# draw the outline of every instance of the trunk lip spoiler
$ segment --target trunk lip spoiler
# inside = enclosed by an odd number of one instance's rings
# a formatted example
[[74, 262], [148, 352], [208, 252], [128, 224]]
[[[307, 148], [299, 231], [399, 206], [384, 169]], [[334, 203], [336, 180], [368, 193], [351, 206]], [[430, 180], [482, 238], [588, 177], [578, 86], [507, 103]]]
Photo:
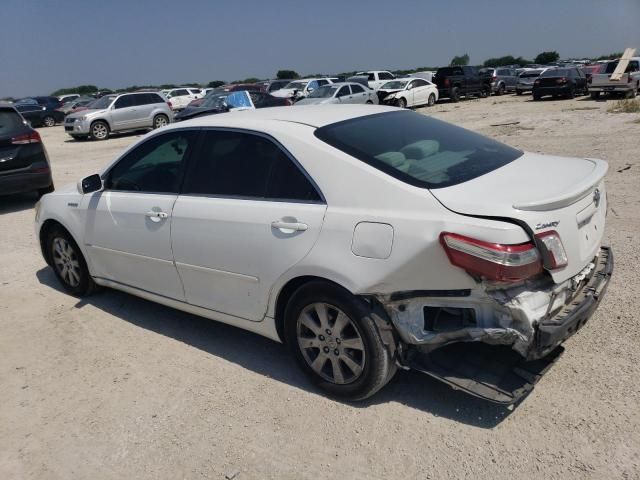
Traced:
[[608, 171], [608, 163], [604, 160], [589, 158], [584, 159], [594, 163], [594, 171], [579, 183], [569, 192], [549, 199], [545, 199], [519, 204], [514, 204], [513, 208], [518, 210], [529, 211], [547, 211], [554, 210], [568, 206], [582, 199], [592, 192], [606, 175]]

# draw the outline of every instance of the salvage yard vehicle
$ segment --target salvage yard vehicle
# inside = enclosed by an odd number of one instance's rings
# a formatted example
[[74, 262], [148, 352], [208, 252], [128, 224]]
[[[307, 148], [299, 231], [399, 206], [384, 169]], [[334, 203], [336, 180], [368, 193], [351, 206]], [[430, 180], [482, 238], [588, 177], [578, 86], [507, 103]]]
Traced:
[[180, 88], [176, 88], [169, 90], [165, 96], [170, 101], [172, 109], [178, 111], [186, 107], [191, 101], [205, 97], [200, 88], [184, 87]]
[[128, 93], [117, 95], [107, 95], [90, 104], [90, 109], [67, 115], [64, 121], [65, 130], [73, 139], [88, 138], [96, 140], [105, 140], [113, 133], [149, 128], [155, 129], [168, 125], [173, 119], [173, 113], [167, 102], [159, 93], [149, 92], [142, 92], [138, 93]]
[[366, 72], [359, 72], [354, 76], [367, 76], [368, 87], [376, 91], [385, 83], [396, 78], [393, 74], [387, 71], [368, 71]]
[[585, 324], [602, 299], [613, 270], [611, 249], [602, 246], [607, 200], [604, 179], [608, 168], [606, 161], [526, 153], [483, 136], [412, 111], [372, 105], [326, 105], [301, 108], [270, 108], [202, 117], [167, 127], [144, 136], [102, 171], [44, 197], [36, 208], [36, 230], [44, 258], [66, 290], [75, 295], [89, 294], [97, 285], [114, 288], [169, 306], [249, 330], [286, 344], [311, 380], [333, 395], [356, 400], [371, 396], [392, 378], [397, 368], [415, 368], [467, 392], [500, 403], [513, 403], [524, 396], [561, 352], [559, 345]]
[[574, 98], [576, 94], [588, 95], [589, 92], [585, 74], [581, 69], [574, 67], [567, 68], [551, 68], [546, 70], [534, 81], [532, 90], [533, 100], [540, 100], [542, 97], [550, 95], [554, 97]]
[[337, 103], [350, 104], [378, 104], [378, 99], [374, 91], [359, 83], [343, 82], [323, 86], [314, 91], [306, 97], [295, 103], [297, 105], [339, 104]]
[[232, 92], [223, 92], [207, 96], [203, 103], [194, 107], [190, 106], [175, 115], [174, 120], [177, 122], [201, 116], [222, 113], [240, 109], [245, 109], [262, 108], [291, 105], [291, 101], [286, 98], [276, 97], [267, 93], [259, 91], [236, 91]]
[[623, 74], [616, 80], [611, 79], [613, 73], [618, 65], [619, 60], [608, 62], [601, 73], [592, 73], [589, 84], [589, 90], [593, 99], [599, 98], [601, 94], [620, 94], [633, 99], [640, 91], [640, 57], [632, 57], [628, 62]]
[[517, 95], [521, 95], [524, 93], [531, 92], [533, 88], [534, 81], [546, 70], [544, 69], [533, 69], [529, 70], [525, 70], [519, 75], [515, 90]]
[[432, 106], [438, 101], [438, 88], [432, 83], [423, 79], [410, 77], [394, 80], [386, 83], [376, 92], [379, 98], [380, 104], [392, 105], [402, 108], [422, 106], [423, 105]]
[[35, 191], [40, 196], [53, 190], [53, 181], [47, 153], [39, 135], [21, 116], [11, 105], [0, 105], [0, 195], [14, 194]]
[[20, 103], [15, 105], [16, 110], [21, 114], [23, 118], [29, 122], [33, 127], [52, 127], [59, 123], [63, 122], [65, 115], [61, 112], [48, 105], [43, 105], [31, 103]]
[[307, 78], [292, 81], [283, 87], [277, 90], [272, 93], [273, 96], [295, 100], [309, 96], [313, 91], [323, 86], [334, 83], [331, 79], [325, 78]]
[[490, 78], [491, 92], [498, 96], [502, 95], [507, 92], [511, 92], [515, 91], [518, 78], [518, 76], [514, 68], [504, 67], [500, 67], [496, 68], [484, 68], [479, 71]]
[[462, 96], [467, 96], [474, 95], [482, 97], [486, 97], [490, 95], [491, 91], [490, 78], [482, 74], [477, 67], [465, 66], [456, 66], [452, 67], [443, 67], [438, 69], [434, 78], [434, 82], [437, 86], [439, 93], [439, 98], [450, 98], [452, 102], [458, 102]]

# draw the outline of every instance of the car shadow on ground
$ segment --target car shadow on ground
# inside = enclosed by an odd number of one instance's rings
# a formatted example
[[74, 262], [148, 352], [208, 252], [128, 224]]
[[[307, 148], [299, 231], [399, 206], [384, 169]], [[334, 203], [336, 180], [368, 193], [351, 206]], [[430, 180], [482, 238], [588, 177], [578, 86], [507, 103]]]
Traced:
[[19, 212], [25, 210], [33, 209], [38, 199], [37, 195], [33, 192], [18, 194], [0, 196], [0, 215]]
[[[107, 141], [107, 142], [111, 139], [123, 138], [132, 137], [138, 137], [142, 136], [151, 131], [150, 129], [143, 129], [134, 131], [120, 132], [110, 133], [109, 138], [101, 141]], [[66, 144], [84, 144], [95, 141], [86, 137], [81, 139], [75, 139], [69, 136], [69, 138], [63, 141]]]
[[[80, 309], [88, 305], [92, 306], [139, 327], [171, 338], [220, 358], [237, 364], [252, 371], [314, 394], [325, 396], [324, 392], [312, 385], [297, 366], [285, 346], [253, 333], [221, 323], [186, 313], [112, 289], [104, 289], [94, 294], [79, 300], [75, 307]], [[394, 402], [444, 418], [482, 428], [490, 429], [498, 425], [513, 412], [515, 407], [511, 407], [490, 403], [455, 390], [428, 376], [414, 371], [398, 371], [394, 379], [373, 397], [361, 402], [347, 402], [335, 399], [355, 408], [366, 408], [375, 405]], [[38, 271], [36, 275], [40, 283], [61, 292], [65, 292], [61, 286], [51, 268], [46, 267]]]

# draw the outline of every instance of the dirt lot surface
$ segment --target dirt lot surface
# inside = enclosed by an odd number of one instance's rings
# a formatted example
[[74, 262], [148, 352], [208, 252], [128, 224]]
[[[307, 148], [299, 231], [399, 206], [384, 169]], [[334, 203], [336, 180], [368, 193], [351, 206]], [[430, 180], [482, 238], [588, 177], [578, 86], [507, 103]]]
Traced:
[[[331, 400], [309, 385], [281, 345], [242, 331], [109, 290], [80, 301], [62, 292], [40, 255], [33, 230], [34, 200], [28, 196], [0, 198], [0, 479], [250, 479], [393, 478], [404, 479], [477, 478], [640, 479], [640, 279], [640, 125], [637, 114], [608, 114], [605, 103], [584, 99], [532, 102], [529, 97], [504, 96], [436, 106], [422, 111], [531, 151], [572, 156], [596, 157], [609, 160], [608, 191], [610, 205], [606, 240], [613, 248], [617, 264], [606, 299], [586, 327], [566, 343], [567, 351], [523, 403], [511, 410], [467, 396], [421, 374], [402, 372], [382, 391], [367, 402], [352, 405]], [[93, 173], [139, 136], [128, 135], [102, 142], [73, 142], [60, 126], [40, 130], [51, 158], [57, 186]]]

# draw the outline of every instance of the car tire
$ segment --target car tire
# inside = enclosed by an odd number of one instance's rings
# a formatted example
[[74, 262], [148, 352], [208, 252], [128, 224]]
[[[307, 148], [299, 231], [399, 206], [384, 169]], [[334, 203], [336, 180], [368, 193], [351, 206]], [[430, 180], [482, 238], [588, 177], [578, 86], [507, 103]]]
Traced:
[[400, 108], [407, 108], [407, 103], [406, 99], [402, 98], [397, 99], [395, 103], [396, 106]]
[[369, 100], [365, 102], [367, 103], [365, 104], [373, 105], [373, 102], [371, 100]]
[[48, 115], [44, 117], [42, 121], [43, 126], [47, 127], [51, 127], [55, 126], [56, 122], [54, 117], [49, 115]]
[[169, 120], [167, 116], [163, 114], [159, 114], [154, 117], [153, 122], [153, 129], [162, 128], [160, 127], [166, 126], [169, 124]]
[[517, 90], [516, 88], [516, 95], [520, 96], [520, 94], [521, 96], [523, 92], [521, 90]]
[[460, 92], [459, 87], [453, 87], [451, 90], [450, 94], [450, 98], [452, 102], [456, 103], [460, 101]]
[[427, 106], [430, 107], [434, 106], [436, 102], [436, 99], [435, 94], [431, 93], [428, 98]]
[[629, 99], [632, 99], [636, 97], [637, 93], [636, 89], [632, 88], [633, 89], [629, 90], [625, 96]]
[[54, 185], [52, 182], [50, 185], [44, 188], [41, 188], [37, 190], [37, 196], [39, 200], [43, 195], [50, 193], [54, 191]]
[[590, 95], [592, 100], [598, 100], [600, 97], [600, 93], [602, 92], [591, 92]]
[[317, 281], [308, 283], [297, 290], [290, 299], [285, 310], [285, 341], [299, 365], [313, 383], [333, 395], [350, 400], [362, 400], [371, 396], [383, 387], [394, 375], [397, 367], [389, 348], [384, 344], [368, 304], [340, 287], [326, 282]]
[[504, 94], [505, 92], [505, 88], [504, 84], [499, 84], [499, 85], [496, 91], [496, 96], [500, 96]]
[[84, 296], [89, 294], [95, 290], [96, 286], [89, 273], [87, 265], [83, 255], [77, 244], [69, 233], [62, 226], [58, 226], [51, 229], [47, 235], [46, 244], [47, 252], [52, 267], [56, 276], [66, 291], [76, 296]]
[[534, 101], [538, 101], [542, 98], [541, 97], [539, 94], [533, 93], [533, 99]]
[[92, 123], [90, 129], [90, 135], [93, 140], [106, 140], [109, 136], [110, 132], [108, 124], [103, 121], [99, 120]]
[[575, 88], [572, 86], [571, 86], [568, 91], [566, 95], [566, 97], [567, 99], [571, 99], [575, 98]]

